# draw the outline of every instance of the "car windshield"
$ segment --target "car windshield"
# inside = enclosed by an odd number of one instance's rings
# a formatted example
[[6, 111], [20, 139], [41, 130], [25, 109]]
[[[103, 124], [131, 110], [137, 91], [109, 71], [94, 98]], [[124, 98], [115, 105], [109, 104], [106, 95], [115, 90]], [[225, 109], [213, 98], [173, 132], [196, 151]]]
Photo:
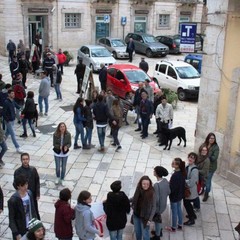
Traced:
[[124, 47], [125, 45], [126, 44], [122, 41], [124, 40], [119, 39], [115, 39], [111, 41], [113, 47]]
[[176, 71], [177, 71], [180, 78], [185, 79], [199, 78], [200, 76], [198, 72], [194, 67], [190, 66], [186, 66], [184, 67], [176, 67]]
[[96, 49], [92, 49], [91, 52], [91, 56], [94, 57], [110, 57], [111, 55], [111, 54], [107, 49], [101, 48], [94, 48]]
[[126, 69], [125, 74], [130, 83], [136, 83], [143, 82], [147, 79], [149, 79], [151, 82], [151, 80], [147, 74], [143, 71], [139, 69], [140, 70], [127, 70]]
[[157, 42], [156, 38], [153, 36], [147, 36], [149, 35], [145, 36], [144, 35], [144, 39], [146, 43], [152, 43]]

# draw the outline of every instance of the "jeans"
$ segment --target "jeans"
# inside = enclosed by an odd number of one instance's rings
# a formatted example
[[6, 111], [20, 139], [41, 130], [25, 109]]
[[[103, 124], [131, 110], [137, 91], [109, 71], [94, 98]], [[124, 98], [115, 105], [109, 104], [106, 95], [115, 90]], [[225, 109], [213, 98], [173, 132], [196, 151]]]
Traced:
[[106, 132], [106, 127], [97, 127], [97, 131], [100, 145], [100, 147], [104, 147], [105, 136]]
[[144, 228], [142, 220], [134, 214], [133, 217], [135, 236], [136, 234], [136, 240], [142, 240], [143, 237], [143, 240], [150, 240], [150, 235], [149, 230], [150, 228], [148, 224], [145, 228]]
[[211, 191], [211, 185], [212, 179], [214, 172], [209, 172], [208, 175], [206, 183], [206, 188], [205, 192], [208, 193]]
[[0, 144], [1, 149], [0, 156], [0, 160], [2, 160], [2, 158], [7, 150], [7, 146], [5, 141], [3, 140]]
[[43, 106], [42, 102], [44, 101], [45, 107], [45, 113], [48, 113], [49, 106], [48, 101], [48, 97], [44, 97], [40, 96], [39, 95], [38, 100], [40, 113], [44, 112], [43, 111]]
[[118, 127], [114, 127], [116, 128], [111, 128], [112, 132], [112, 136], [115, 144], [118, 146], [120, 146], [120, 143], [118, 137], [118, 133], [120, 128]]
[[28, 120], [28, 123], [31, 129], [33, 134], [35, 134], [35, 130], [34, 126], [33, 121], [32, 119], [27, 119], [23, 118], [22, 121], [23, 126], [24, 134], [27, 134], [27, 130], [26, 125]]
[[60, 84], [59, 83], [55, 83], [54, 88], [55, 86], [55, 90], [57, 97], [57, 99], [62, 99], [62, 96], [60, 88]]
[[147, 137], [148, 135], [148, 128], [150, 121], [149, 116], [145, 114], [143, 114], [141, 115], [142, 123], [142, 133], [144, 137]]
[[196, 214], [194, 212], [192, 203], [194, 203], [195, 199], [189, 200], [191, 199], [184, 199], [184, 206], [188, 215], [189, 219], [190, 220], [194, 220], [196, 218]]
[[15, 133], [13, 128], [14, 126], [14, 121], [11, 121], [7, 122], [5, 120], [5, 124], [6, 128], [5, 134], [6, 138], [10, 135], [13, 143], [16, 149], [19, 148], [19, 145], [16, 139]]
[[86, 133], [84, 139], [84, 143], [90, 145], [91, 145], [92, 136], [92, 132], [94, 130], [91, 128], [86, 127], [86, 129], [85, 127]]
[[177, 219], [178, 221], [178, 225], [182, 226], [183, 222], [183, 213], [181, 207], [181, 202], [183, 201], [180, 201], [176, 202], [172, 202], [170, 203], [172, 212], [172, 227], [176, 229], [177, 227]]
[[75, 138], [74, 145], [77, 145], [79, 136], [81, 133], [81, 139], [82, 145], [85, 145], [84, 136], [84, 128], [82, 123], [73, 124], [75, 125], [76, 134], [75, 132]]
[[123, 230], [125, 229], [122, 229], [114, 231], [109, 231], [110, 239], [111, 240], [122, 240]]
[[160, 235], [162, 228], [162, 223], [159, 223], [155, 222], [155, 230], [156, 236], [160, 236]]
[[136, 119], [138, 124], [138, 128], [141, 129], [140, 116], [140, 107], [138, 106], [136, 106], [135, 111], [137, 115], [137, 119]]
[[[66, 166], [68, 157], [62, 157], [54, 156], [55, 160], [56, 168], [56, 174], [57, 178], [61, 178], [63, 180], [65, 176], [66, 170]], [[60, 171], [60, 167], [61, 169], [61, 174]]]

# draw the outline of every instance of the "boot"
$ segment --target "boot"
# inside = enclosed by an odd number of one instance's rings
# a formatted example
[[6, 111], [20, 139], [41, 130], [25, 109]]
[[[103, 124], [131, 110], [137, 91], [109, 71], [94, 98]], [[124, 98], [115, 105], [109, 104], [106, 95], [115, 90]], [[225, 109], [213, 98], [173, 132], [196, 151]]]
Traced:
[[202, 200], [204, 202], [206, 202], [207, 201], [209, 197], [209, 193], [205, 192], [204, 196]]

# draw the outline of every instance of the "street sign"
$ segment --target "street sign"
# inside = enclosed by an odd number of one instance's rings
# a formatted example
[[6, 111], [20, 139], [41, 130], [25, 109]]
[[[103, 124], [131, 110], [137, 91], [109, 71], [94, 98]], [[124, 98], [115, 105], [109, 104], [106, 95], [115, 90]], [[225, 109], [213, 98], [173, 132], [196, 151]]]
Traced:
[[180, 52], [194, 52], [195, 48], [195, 40], [197, 28], [197, 24], [193, 23], [181, 23], [180, 26], [181, 27], [180, 34]]
[[124, 26], [125, 26], [127, 21], [127, 17], [123, 16], [121, 18], [121, 25]]
[[110, 21], [110, 15], [104, 15], [104, 21], [105, 23], [109, 23]]

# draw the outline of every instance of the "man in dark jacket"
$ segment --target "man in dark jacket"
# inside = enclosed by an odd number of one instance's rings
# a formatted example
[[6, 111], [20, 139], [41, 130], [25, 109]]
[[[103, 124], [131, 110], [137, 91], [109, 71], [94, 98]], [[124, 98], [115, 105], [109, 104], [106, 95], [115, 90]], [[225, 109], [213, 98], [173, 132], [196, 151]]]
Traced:
[[106, 128], [108, 121], [108, 119], [110, 116], [107, 105], [104, 103], [102, 94], [97, 97], [97, 102], [93, 107], [93, 112], [94, 118], [96, 121], [97, 130], [100, 146], [99, 150], [100, 152], [104, 152], [105, 148], [104, 147], [105, 136], [106, 132]]
[[77, 80], [77, 89], [76, 93], [79, 94], [80, 94], [82, 88], [82, 84], [85, 72], [86, 66], [87, 65], [83, 64], [82, 58], [79, 58], [78, 56], [78, 63], [74, 72], [76, 74]]
[[40, 197], [40, 182], [38, 173], [36, 168], [29, 165], [30, 159], [30, 157], [28, 153], [23, 153], [22, 152], [21, 157], [22, 166], [15, 170], [14, 175], [14, 179], [20, 175], [22, 175], [26, 176], [28, 183], [28, 189], [31, 190], [33, 197], [34, 206], [36, 211], [37, 217], [40, 221], [40, 216], [38, 210], [38, 201]]
[[16, 46], [14, 42], [13, 43], [11, 39], [10, 39], [8, 44], [7, 45], [7, 49], [9, 53], [9, 62], [13, 61], [12, 60], [12, 58], [16, 51]]
[[20, 240], [21, 238], [27, 231], [28, 222], [33, 218], [36, 218], [36, 214], [34, 205], [33, 201], [33, 197], [31, 191], [28, 191], [28, 184], [26, 176], [22, 175], [20, 175], [15, 178], [14, 182], [14, 186], [16, 186], [16, 192], [12, 195], [8, 201], [9, 221], [9, 226], [12, 232], [13, 240]]
[[104, 63], [101, 63], [100, 66], [101, 68], [99, 74], [99, 79], [101, 86], [101, 90], [106, 92], [107, 78], [107, 69]]
[[51, 52], [47, 52], [47, 57], [44, 59], [43, 64], [43, 69], [47, 71], [47, 72], [50, 77], [51, 83], [51, 87], [53, 87], [53, 72], [52, 67], [55, 63], [55, 61], [53, 57], [52, 58], [52, 54]]
[[141, 57], [141, 62], [139, 64], [139, 68], [140, 68], [145, 72], [147, 73], [149, 69], [149, 66], [147, 62], [146, 62], [144, 57]]
[[128, 43], [127, 44], [126, 52], [130, 53], [129, 54], [129, 62], [132, 62], [132, 57], [133, 53], [135, 50], [135, 45], [132, 38], [130, 38]]
[[12, 60], [9, 66], [10, 66], [10, 70], [12, 78], [12, 80], [15, 80], [17, 76], [17, 75], [19, 72], [19, 65], [17, 57], [14, 55], [12, 58]]
[[22, 81], [23, 87], [26, 89], [27, 88], [26, 85], [27, 74], [29, 69], [30, 69], [29, 62], [26, 60], [25, 55], [22, 55], [20, 60], [19, 61], [19, 70], [22, 75]]

